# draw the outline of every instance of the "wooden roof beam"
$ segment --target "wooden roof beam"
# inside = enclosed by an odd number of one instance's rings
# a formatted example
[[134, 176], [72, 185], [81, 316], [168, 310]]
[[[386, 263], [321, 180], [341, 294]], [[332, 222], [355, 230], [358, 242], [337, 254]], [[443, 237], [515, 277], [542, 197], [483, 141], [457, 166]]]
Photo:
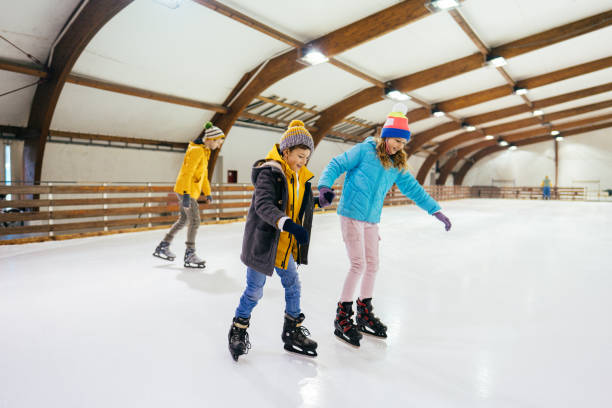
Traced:
[[[483, 134], [497, 134], [526, 127], [540, 124], [540, 118], [528, 118], [530, 119], [519, 120], [502, 124], [484, 129], [481, 131], [465, 132], [444, 141], [439, 144], [435, 151], [436, 153], [428, 156], [421, 166], [417, 174], [416, 178], [419, 183], [423, 183], [427, 174], [435, 162], [444, 154], [459, 145], [466, 142], [483, 136]], [[583, 106], [576, 108], [572, 108], [546, 115], [548, 121], [577, 115], [593, 111], [607, 108], [612, 106], [612, 100]]]
[[28, 133], [23, 150], [24, 176], [25, 181], [40, 182], [45, 145], [54, 111], [61, 92], [69, 74], [81, 53], [96, 34], [109, 20], [129, 4], [133, 0], [107, 0], [103, 2], [97, 1], [86, 3], [55, 47], [53, 51], [53, 59], [49, 68], [50, 75], [45, 82], [38, 85], [32, 102], [28, 125]]
[[[490, 146], [481, 150], [472, 156], [467, 160], [456, 174], [454, 182], [455, 185], [461, 185], [466, 174], [472, 168], [476, 162], [489, 155], [505, 149], [507, 147], [495, 146]], [[564, 132], [564, 136], [568, 137], [582, 134], [598, 130], [612, 127], [612, 122], [607, 122], [605, 123], [579, 128]], [[523, 140], [516, 142], [516, 146], [521, 146], [550, 141], [551, 137], [548, 135]]]
[[[588, 73], [592, 72], [612, 66], [612, 57], [607, 57], [602, 59], [567, 68], [520, 81], [518, 84], [524, 83], [535, 84], [541, 86]], [[452, 103], [454, 109], [484, 102], [490, 98], [484, 96], [487, 92], [491, 92], [490, 100], [496, 97], [504, 96], [505, 89], [511, 95], [511, 91], [509, 86], [498, 87], [457, 98], [441, 103], [448, 107]], [[410, 155], [414, 154], [422, 145], [436, 137], [448, 132], [440, 127], [430, 129], [426, 135], [424, 132], [413, 136], [407, 147], [407, 153]], [[517, 113], [516, 106], [507, 110], [502, 110], [501, 115], [506, 115], [510, 116]], [[471, 125], [475, 124], [471, 117], [464, 120]], [[549, 76], [544, 83], [542, 78]], [[486, 114], [476, 115], [481, 117]], [[496, 119], [498, 119], [506, 116], [501, 116]]]
[[[514, 41], [492, 49], [490, 53], [509, 58], [515, 56], [584, 34], [590, 31], [602, 28], [612, 24], [612, 19], [608, 17], [612, 11], [593, 16], [546, 31], [538, 34]], [[393, 87], [403, 92], [408, 92], [479, 68], [484, 65], [484, 57], [480, 52], [453, 61], [390, 81]], [[369, 88], [333, 105], [321, 112], [321, 116], [317, 122], [319, 130], [313, 137], [316, 145], [336, 123], [356, 110], [384, 99], [381, 91]], [[536, 36], [538, 42], [525, 47], [525, 40], [533, 41]], [[369, 100], [364, 100], [364, 94], [370, 94]], [[562, 39], [558, 33], [563, 33]], [[586, 28], [590, 26], [594, 28]]]
[[[440, 169], [440, 174], [435, 184], [444, 185], [448, 177], [457, 163], [467, 155], [473, 152], [489, 146], [497, 145], [497, 140], [485, 140], [459, 149], [450, 157]], [[605, 120], [612, 119], [612, 114], [607, 114], [585, 119], [555, 125], [555, 129], [562, 131], [573, 128], [599, 122]], [[506, 136], [503, 139], [509, 142], [515, 142], [527, 138], [547, 135], [551, 138], [549, 129], [543, 129], [539, 128]]]

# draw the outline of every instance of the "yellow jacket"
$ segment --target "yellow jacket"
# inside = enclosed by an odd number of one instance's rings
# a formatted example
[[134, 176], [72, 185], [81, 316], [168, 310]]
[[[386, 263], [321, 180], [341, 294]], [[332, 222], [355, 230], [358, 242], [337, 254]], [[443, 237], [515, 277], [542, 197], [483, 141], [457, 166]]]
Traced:
[[187, 193], [193, 198], [197, 200], [201, 193], [207, 195], [211, 195], [211, 188], [208, 179], [208, 163], [211, 151], [203, 145], [190, 142], [184, 157], [183, 163], [177, 178], [174, 188], [174, 192], [181, 194]]
[[[283, 159], [279, 152], [278, 145], [275, 145], [267, 155], [266, 160], [272, 160], [280, 164], [287, 181], [288, 191], [288, 200], [286, 210], [286, 215], [296, 223], [302, 225], [299, 219], [299, 215], [303, 200], [306, 183], [315, 176], [304, 165], [299, 171], [296, 178], [296, 174]], [[294, 261], [298, 259], [298, 247], [297, 242], [294, 237], [287, 232], [281, 231], [276, 255], [275, 266], [286, 270], [290, 254], [293, 254]]]

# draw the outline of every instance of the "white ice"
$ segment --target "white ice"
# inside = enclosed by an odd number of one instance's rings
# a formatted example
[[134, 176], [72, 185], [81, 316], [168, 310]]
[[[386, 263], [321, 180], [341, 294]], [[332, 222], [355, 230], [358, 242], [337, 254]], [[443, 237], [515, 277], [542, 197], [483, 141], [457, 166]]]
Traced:
[[268, 280], [261, 303], [254, 310], [249, 331], [253, 349], [235, 364], [227, 349], [227, 330], [244, 286], [245, 270], [239, 259], [244, 223], [202, 226], [197, 236], [198, 253], [208, 260], [206, 270], [186, 270], [182, 266], [184, 231], [171, 246], [179, 257], [173, 264], [150, 256], [164, 230], [64, 241], [0, 247], [0, 408], [41, 407], [341, 407], [612, 407], [612, 318], [612, 207], [611, 203], [478, 200], [445, 201], [442, 205], [454, 226], [447, 234], [440, 222], [414, 206], [385, 208], [381, 224], [381, 265], [374, 297], [375, 312], [390, 327], [387, 341], [365, 337], [357, 350], [334, 338], [332, 327], [336, 304], [348, 264], [335, 213], [315, 216], [309, 265], [300, 267], [304, 323], [320, 346], [315, 359], [286, 353], [280, 341], [285, 301], [278, 276]]

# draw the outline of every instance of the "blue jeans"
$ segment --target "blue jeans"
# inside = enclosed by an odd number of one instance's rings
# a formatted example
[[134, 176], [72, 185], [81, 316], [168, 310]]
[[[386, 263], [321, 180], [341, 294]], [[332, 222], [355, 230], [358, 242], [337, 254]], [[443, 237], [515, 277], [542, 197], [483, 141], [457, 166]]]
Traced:
[[[298, 276], [296, 263], [291, 255], [286, 269], [282, 269], [275, 266], [275, 270], [281, 279], [281, 282], [285, 290], [285, 296], [286, 306], [285, 313], [293, 317], [299, 317], [300, 311], [301, 284]], [[235, 313], [235, 317], [249, 318], [252, 311], [259, 301], [263, 296], [263, 289], [266, 279], [266, 275], [255, 270], [247, 267], [247, 285], [245, 290], [240, 299], [240, 303]]]

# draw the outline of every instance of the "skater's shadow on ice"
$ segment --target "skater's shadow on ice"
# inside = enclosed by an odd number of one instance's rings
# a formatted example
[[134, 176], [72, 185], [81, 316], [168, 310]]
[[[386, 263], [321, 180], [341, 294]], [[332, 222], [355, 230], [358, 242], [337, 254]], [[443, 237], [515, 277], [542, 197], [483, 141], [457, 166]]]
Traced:
[[182, 272], [177, 276], [177, 280], [184, 282], [192, 289], [210, 293], [239, 293], [243, 288], [236, 281], [229, 277], [226, 270], [222, 269], [218, 269], [211, 273], [206, 273], [203, 269], [201, 274], [191, 270]]

